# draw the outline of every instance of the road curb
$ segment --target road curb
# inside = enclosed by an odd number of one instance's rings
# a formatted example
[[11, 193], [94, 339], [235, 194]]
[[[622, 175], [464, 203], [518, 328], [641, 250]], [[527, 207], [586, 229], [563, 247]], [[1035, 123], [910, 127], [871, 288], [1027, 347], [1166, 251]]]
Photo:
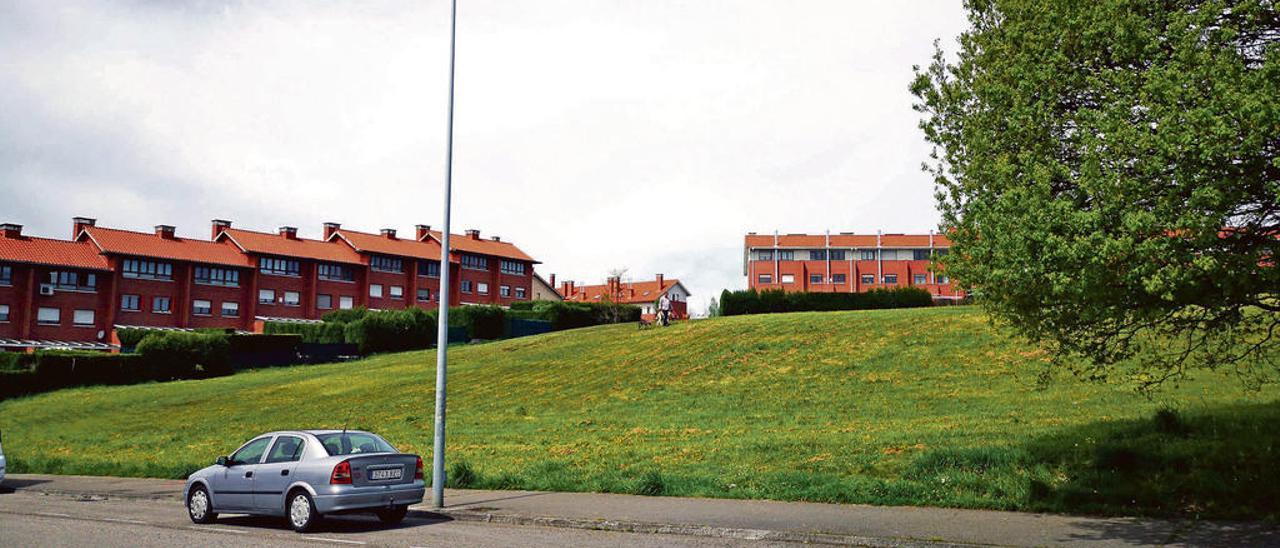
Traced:
[[423, 517], [444, 515], [456, 520], [527, 526], [536, 526], [647, 534], [666, 534], [738, 540], [763, 541], [884, 548], [907, 548], [974, 547], [983, 545], [862, 536], [812, 532], [735, 528], [685, 524], [669, 524], [619, 520], [570, 518], [505, 514], [463, 509], [452, 510], [447, 508], [430, 511], [411, 510], [411, 515], [416, 514]]

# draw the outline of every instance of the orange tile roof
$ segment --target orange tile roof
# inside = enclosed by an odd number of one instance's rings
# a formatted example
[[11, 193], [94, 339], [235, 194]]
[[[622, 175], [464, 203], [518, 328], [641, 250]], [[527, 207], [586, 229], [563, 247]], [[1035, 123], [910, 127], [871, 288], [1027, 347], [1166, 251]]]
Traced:
[[271, 255], [352, 264], [363, 264], [359, 254], [347, 244], [334, 241], [328, 242], [303, 238], [293, 239], [276, 234], [232, 228], [223, 229], [219, 237], [226, 237], [246, 252], [263, 255]]
[[[681, 282], [677, 279], [664, 279], [661, 288], [656, 280], [640, 282], [624, 282], [620, 284], [620, 295], [613, 298], [618, 302], [625, 304], [641, 304], [654, 302], [664, 293]], [[573, 287], [573, 293], [564, 295], [565, 301], [588, 302], [601, 302], [610, 291], [608, 284]]]
[[[420, 241], [411, 238], [407, 239], [397, 237], [393, 239], [379, 234], [373, 234], [343, 229], [337, 229], [332, 239], [343, 238], [357, 251], [439, 261], [442, 249], [439, 243], [431, 239]], [[458, 262], [455, 257], [450, 262]]]
[[101, 255], [93, 245], [86, 242], [77, 242], [26, 236], [10, 237], [0, 236], [0, 261], [101, 270], [109, 270], [109, 266], [105, 257]]
[[[882, 234], [881, 239], [881, 247], [929, 247], [930, 238], [929, 234]], [[777, 235], [778, 246], [785, 247], [823, 248], [828, 240], [826, 235], [794, 234]], [[876, 234], [830, 234], [830, 245], [834, 247], [876, 247], [877, 238]], [[774, 234], [748, 234], [745, 238], [745, 246], [750, 247], [774, 247]], [[933, 234], [933, 247], [950, 247], [952, 242], [943, 234]]]
[[85, 228], [83, 232], [103, 253], [233, 266], [252, 267], [251, 259], [232, 246], [208, 241], [177, 237], [170, 239], [159, 236], [155, 234], [93, 226]]
[[[474, 239], [465, 235], [451, 234], [450, 242], [451, 248], [455, 251], [486, 255], [531, 262], [537, 264], [541, 264], [509, 242], [495, 241], [491, 239]], [[433, 230], [429, 232], [429, 236], [439, 242], [442, 237], [442, 232]]]

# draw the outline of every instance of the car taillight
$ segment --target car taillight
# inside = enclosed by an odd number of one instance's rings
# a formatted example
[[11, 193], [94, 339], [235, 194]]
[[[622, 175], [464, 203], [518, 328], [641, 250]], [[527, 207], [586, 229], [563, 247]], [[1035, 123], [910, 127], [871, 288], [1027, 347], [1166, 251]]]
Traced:
[[417, 459], [415, 474], [414, 479], [417, 480], [424, 480], [424, 464], [422, 458], [419, 456]]
[[330, 484], [344, 484], [348, 485], [352, 484], [352, 476], [349, 462], [344, 460], [336, 465], [331, 473]]

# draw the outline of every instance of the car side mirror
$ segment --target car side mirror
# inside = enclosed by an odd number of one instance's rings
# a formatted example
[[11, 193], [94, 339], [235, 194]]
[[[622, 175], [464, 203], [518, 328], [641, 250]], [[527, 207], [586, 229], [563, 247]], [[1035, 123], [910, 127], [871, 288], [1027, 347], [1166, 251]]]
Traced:
[[226, 467], [231, 465], [231, 461], [225, 456], [218, 456], [215, 463], [217, 465]]

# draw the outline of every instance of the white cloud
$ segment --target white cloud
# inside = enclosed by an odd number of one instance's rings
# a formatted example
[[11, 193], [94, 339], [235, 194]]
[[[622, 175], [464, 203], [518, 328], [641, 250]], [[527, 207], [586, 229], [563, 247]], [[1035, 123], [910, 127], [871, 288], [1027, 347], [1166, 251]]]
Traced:
[[[564, 279], [599, 280], [612, 268], [626, 267], [637, 279], [658, 272], [687, 281], [698, 307], [724, 287], [742, 287], [740, 240], [746, 231], [924, 231], [937, 225], [930, 180], [917, 168], [927, 154], [907, 90], [913, 65], [928, 62], [934, 37], [949, 42], [966, 24], [958, 1], [912, 2], [780, 1], [460, 1], [454, 229], [477, 227], [515, 242], [546, 264], [538, 270]], [[226, 2], [173, 3], [19, 2], [0, 7], [0, 218], [25, 224], [31, 232], [63, 236], [73, 215], [96, 216], [106, 225], [139, 228], [175, 223], [183, 234], [204, 236], [213, 217], [231, 218], [240, 226], [267, 229], [289, 223], [314, 236], [330, 220], [365, 229], [440, 223], [447, 52], [447, 3]]]

